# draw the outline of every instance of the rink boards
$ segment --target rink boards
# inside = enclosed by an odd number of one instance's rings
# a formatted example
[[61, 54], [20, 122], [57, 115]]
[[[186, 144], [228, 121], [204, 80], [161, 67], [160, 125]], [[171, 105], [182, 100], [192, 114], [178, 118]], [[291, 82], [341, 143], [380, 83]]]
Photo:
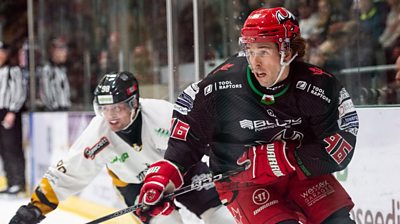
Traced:
[[400, 224], [400, 180], [398, 172], [400, 171], [400, 108], [359, 108], [358, 111], [360, 122], [359, 136], [354, 157], [348, 168], [342, 172], [336, 174], [337, 178], [341, 181], [353, 199], [356, 205], [352, 212], [353, 216], [358, 224]]
[[[399, 189], [400, 181], [397, 173], [400, 169], [400, 115], [400, 108], [358, 108], [360, 123], [359, 137], [353, 160], [347, 169], [334, 175], [342, 182], [356, 204], [352, 214], [358, 224], [377, 224], [381, 223], [400, 224], [400, 193]], [[61, 157], [67, 153], [69, 147], [77, 136], [82, 132], [94, 114], [83, 112], [61, 112], [24, 114], [25, 125], [24, 132], [25, 145], [28, 158], [28, 173], [31, 186], [36, 184], [50, 164], [56, 163]], [[116, 196], [107, 173], [104, 172], [78, 196], [101, 205], [120, 209], [123, 205]]]

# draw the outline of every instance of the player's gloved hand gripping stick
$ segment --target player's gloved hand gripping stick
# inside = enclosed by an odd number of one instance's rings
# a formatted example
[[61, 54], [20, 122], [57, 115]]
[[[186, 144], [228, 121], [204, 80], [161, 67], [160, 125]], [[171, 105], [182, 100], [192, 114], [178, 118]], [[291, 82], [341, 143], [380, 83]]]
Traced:
[[[225, 173], [212, 176], [210, 175], [192, 182], [192, 183], [174, 191], [174, 192], [168, 194], [163, 197], [160, 201], [170, 201], [174, 198], [180, 195], [196, 190], [200, 190], [214, 183], [214, 181], [218, 181], [223, 180], [227, 178], [244, 170], [244, 167], [239, 167], [239, 168]], [[147, 205], [143, 203], [140, 203], [120, 210], [110, 214], [84, 224], [96, 224], [115, 218], [130, 212], [134, 212], [139, 209], [146, 209]]]
[[277, 181], [279, 177], [287, 175], [295, 171], [295, 167], [291, 163], [289, 157], [290, 151], [294, 150], [295, 146], [293, 143], [282, 140], [277, 140], [271, 143], [253, 146], [249, 147], [237, 161], [238, 166], [245, 166], [246, 170], [235, 175], [229, 178], [232, 182], [252, 182], [256, 184], [271, 184]]
[[168, 216], [175, 208], [175, 206], [172, 200], [163, 200], [164, 195], [171, 193], [177, 189], [180, 189], [184, 184], [182, 173], [176, 165], [171, 162], [167, 160], [160, 160], [151, 165], [148, 170], [144, 179], [142, 188], [141, 189], [139, 197], [139, 203], [143, 203], [147, 205], [147, 206], [143, 208], [139, 208], [136, 212], [137, 216], [144, 222], [148, 222], [150, 218], [155, 216], [162, 215]]

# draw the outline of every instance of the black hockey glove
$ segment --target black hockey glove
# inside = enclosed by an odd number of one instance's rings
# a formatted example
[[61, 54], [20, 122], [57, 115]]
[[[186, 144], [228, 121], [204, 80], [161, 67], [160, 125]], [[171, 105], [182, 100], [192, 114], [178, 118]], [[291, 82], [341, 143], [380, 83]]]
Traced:
[[39, 209], [40, 208], [38, 208], [30, 203], [28, 205], [24, 205], [19, 208], [13, 218], [11, 219], [9, 224], [36, 224], [42, 221], [45, 217]]

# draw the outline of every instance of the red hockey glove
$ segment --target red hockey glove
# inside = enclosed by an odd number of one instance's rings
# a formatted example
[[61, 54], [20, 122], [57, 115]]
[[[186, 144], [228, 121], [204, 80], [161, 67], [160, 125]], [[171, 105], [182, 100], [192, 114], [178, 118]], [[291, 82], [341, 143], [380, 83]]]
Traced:
[[164, 195], [164, 194], [173, 192], [175, 189], [179, 189], [183, 184], [183, 178], [179, 170], [175, 165], [165, 159], [160, 161], [156, 162], [150, 166], [145, 177], [140, 193], [139, 198], [139, 203], [143, 203], [148, 206], [142, 209], [138, 209], [136, 213], [142, 221], [146, 222], [148, 218], [152, 216], [163, 215], [168, 215], [174, 210], [175, 206], [171, 200], [162, 200]]
[[272, 143], [264, 145], [259, 145], [250, 147], [237, 161], [237, 165], [246, 166], [246, 170], [238, 174], [231, 177], [231, 180], [235, 182], [252, 182], [256, 184], [269, 184], [273, 183], [277, 181], [279, 177], [284, 176], [290, 173], [295, 171], [295, 167], [290, 163], [288, 159], [287, 152], [292, 150], [294, 146], [289, 146], [286, 142], [282, 140], [283, 141], [275, 141]]

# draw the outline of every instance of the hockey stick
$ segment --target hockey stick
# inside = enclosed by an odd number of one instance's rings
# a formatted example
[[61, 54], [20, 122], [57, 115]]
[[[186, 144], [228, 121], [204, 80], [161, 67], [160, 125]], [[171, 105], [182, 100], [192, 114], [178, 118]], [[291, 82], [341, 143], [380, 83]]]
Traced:
[[[171, 199], [174, 197], [196, 190], [200, 191], [201, 189], [205, 188], [214, 183], [214, 181], [218, 181], [223, 180], [244, 170], [244, 169], [245, 168], [241, 167], [240, 168], [226, 172], [227, 173], [220, 174], [213, 176], [211, 176], [211, 174], [193, 181], [190, 185], [187, 185], [171, 193], [170, 193], [163, 197], [163, 200], [167, 199]], [[127, 213], [136, 211], [137, 209], [146, 207], [145, 203], [140, 203], [135, 205], [122, 209], [110, 214], [84, 224], [96, 224], [118, 217]]]

